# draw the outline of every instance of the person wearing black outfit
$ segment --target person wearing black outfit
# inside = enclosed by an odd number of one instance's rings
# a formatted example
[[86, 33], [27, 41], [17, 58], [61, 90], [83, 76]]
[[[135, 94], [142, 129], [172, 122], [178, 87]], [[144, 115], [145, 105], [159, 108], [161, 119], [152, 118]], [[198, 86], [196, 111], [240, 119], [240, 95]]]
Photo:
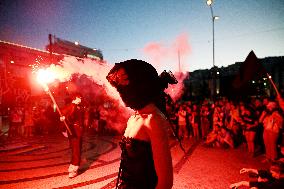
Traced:
[[117, 64], [111, 69], [107, 76], [107, 80], [117, 89], [126, 107], [127, 106], [134, 110], [135, 112], [129, 119], [127, 123], [127, 127], [120, 143], [120, 146], [122, 150], [120, 165], [116, 189], [168, 189], [172, 188], [173, 182], [173, 172], [172, 161], [168, 139], [167, 131], [170, 126], [170, 124], [166, 117], [159, 108], [161, 102], [159, 98], [162, 96], [162, 88], [160, 85], [159, 77], [154, 67], [150, 64], [140, 60], [132, 59]]

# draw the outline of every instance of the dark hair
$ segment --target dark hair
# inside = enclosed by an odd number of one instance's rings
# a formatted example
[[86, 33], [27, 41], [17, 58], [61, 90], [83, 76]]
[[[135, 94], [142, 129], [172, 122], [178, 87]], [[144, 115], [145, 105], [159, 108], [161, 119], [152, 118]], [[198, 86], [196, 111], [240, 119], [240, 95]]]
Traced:
[[120, 95], [126, 106], [137, 110], [142, 108], [151, 102], [154, 102], [161, 93], [163, 91], [160, 82], [158, 74], [155, 68], [150, 64], [146, 62], [141, 60], [131, 59], [120, 63], [116, 63], [114, 67], [110, 71], [106, 77], [110, 84], [116, 88]]

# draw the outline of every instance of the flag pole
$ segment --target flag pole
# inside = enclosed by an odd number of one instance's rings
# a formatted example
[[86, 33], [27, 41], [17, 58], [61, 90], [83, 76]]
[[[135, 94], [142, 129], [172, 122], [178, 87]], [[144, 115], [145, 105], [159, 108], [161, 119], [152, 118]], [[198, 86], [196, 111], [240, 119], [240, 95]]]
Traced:
[[[49, 95], [52, 101], [56, 107], [57, 110], [61, 118], [63, 116], [62, 112], [61, 112], [59, 107], [57, 103], [56, 102], [54, 97], [49, 89], [48, 85], [47, 84], [43, 84], [44, 88], [44, 89]], [[63, 122], [70, 136], [71, 136], [73, 135], [70, 129], [65, 120], [64, 118]]]
[[273, 80], [272, 81], [272, 77], [267, 73], [266, 74], [267, 76], [274, 89], [276, 93], [277, 97], [281, 97], [280, 94], [280, 93], [275, 84]]

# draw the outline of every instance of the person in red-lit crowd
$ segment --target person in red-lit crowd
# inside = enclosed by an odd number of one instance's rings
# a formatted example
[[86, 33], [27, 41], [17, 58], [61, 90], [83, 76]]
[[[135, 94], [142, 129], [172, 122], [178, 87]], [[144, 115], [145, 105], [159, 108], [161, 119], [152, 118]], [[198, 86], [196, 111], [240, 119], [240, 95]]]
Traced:
[[29, 106], [28, 105], [25, 109], [24, 114], [25, 112], [24, 119], [24, 131], [23, 136], [25, 137], [29, 137], [33, 136], [33, 129], [34, 125], [33, 114], [33, 107]]
[[[282, 111], [282, 115], [284, 111], [284, 100], [281, 96], [280, 94], [277, 95], [277, 100], [280, 108]], [[283, 155], [284, 157], [284, 130], [283, 130], [284, 128], [282, 128], [282, 130], [280, 134], [280, 140], [281, 150], [283, 150], [282, 156]]]
[[91, 107], [90, 107], [88, 112], [89, 114], [89, 122], [88, 129], [91, 133], [95, 133], [97, 134], [99, 130], [98, 127], [99, 127], [100, 113], [99, 109], [97, 107], [93, 106]]
[[218, 127], [224, 126], [224, 112], [223, 112], [221, 107], [219, 106], [215, 106], [214, 110], [213, 111], [213, 130], [215, 126], [220, 126]]
[[257, 178], [250, 181], [245, 180], [231, 184], [229, 188], [236, 189], [243, 186], [248, 187], [252, 189], [279, 189], [284, 188], [284, 174], [283, 176], [284, 170], [284, 166], [282, 162], [275, 162], [270, 166], [269, 170], [261, 170], [249, 168], [243, 168], [240, 170], [240, 174], [248, 173], [250, 177]]
[[100, 119], [98, 125], [99, 123], [98, 128], [98, 132], [101, 134], [105, 133], [107, 131], [108, 127], [108, 123], [107, 118], [108, 120], [108, 114], [111, 112], [108, 110], [103, 106], [101, 106], [100, 109]]
[[70, 165], [68, 169], [69, 174], [69, 178], [77, 177], [79, 168], [81, 161], [82, 140], [83, 130], [84, 124], [86, 124], [86, 120], [88, 117], [88, 115], [85, 110], [85, 106], [84, 108], [81, 103], [82, 101], [82, 96], [78, 93], [79, 94], [74, 94], [72, 98], [71, 99], [67, 99], [67, 104], [62, 110], [62, 115], [64, 115], [60, 117], [61, 122], [65, 120], [67, 124], [70, 128], [72, 135], [71, 136], [68, 132], [68, 137], [71, 150], [71, 160]]
[[264, 129], [263, 134], [263, 138], [265, 146], [266, 160], [267, 161], [273, 161], [277, 159], [278, 157], [277, 145], [279, 137], [280, 136], [283, 125], [283, 117], [280, 113], [278, 109], [278, 104], [274, 101], [271, 100], [266, 106], [266, 110], [264, 111], [263, 112], [260, 118], [260, 121], [262, 121]]
[[18, 137], [22, 134], [21, 131], [24, 118], [24, 112], [22, 107], [18, 106], [17, 106], [12, 109], [12, 110], [9, 117], [10, 119], [10, 124], [8, 132], [8, 137]]
[[278, 103], [280, 108], [281, 108], [282, 111], [284, 111], [284, 99], [279, 95], [278, 94], [277, 99]]
[[234, 144], [232, 132], [225, 126], [224, 121], [224, 113], [221, 107], [219, 105], [215, 107], [214, 111], [213, 120], [214, 120], [213, 123], [214, 123], [212, 131], [208, 134], [204, 143], [206, 147], [207, 146], [210, 147], [210, 146], [215, 147], [221, 147], [226, 148], [231, 147], [229, 148], [234, 148]]
[[228, 126], [228, 128], [232, 131], [233, 135], [234, 141], [235, 146], [239, 146], [243, 141], [242, 142], [243, 137], [241, 125], [238, 121], [240, 118], [239, 107], [237, 103], [235, 102], [231, 102], [230, 118], [230, 122]]
[[192, 115], [193, 117], [192, 111], [192, 107], [191, 102], [188, 102], [184, 104], [186, 106], [187, 118], [187, 131], [189, 135], [190, 138], [193, 138], [193, 132], [192, 121], [191, 123], [192, 119]]
[[178, 119], [178, 125], [179, 137], [184, 138], [188, 138], [189, 136], [188, 129], [187, 131], [186, 125], [187, 111], [186, 113], [185, 106], [183, 105], [181, 105], [177, 113]]
[[265, 149], [263, 139], [263, 126], [262, 122], [259, 122], [259, 118], [260, 118], [262, 113], [265, 109], [265, 107], [260, 99], [257, 98], [252, 100], [253, 110], [256, 117], [258, 121], [258, 125], [257, 127], [255, 140], [256, 148], [256, 153], [261, 154], [259, 153], [264, 153]]
[[206, 139], [206, 137], [209, 132], [210, 126], [210, 122], [209, 118], [210, 114], [209, 108], [207, 104], [203, 104], [201, 108], [200, 115], [201, 119], [200, 121], [202, 137], [204, 139]]
[[195, 140], [198, 140], [200, 136], [199, 128], [200, 122], [200, 116], [198, 108], [199, 107], [195, 104], [193, 104], [192, 107], [191, 120], [190, 120], [193, 130], [193, 135]]
[[168, 139], [167, 131], [170, 126], [170, 124], [166, 117], [162, 112], [166, 107], [159, 107], [161, 103], [160, 98], [163, 92], [158, 75], [154, 67], [150, 64], [140, 60], [132, 59], [117, 64], [111, 69], [107, 76], [107, 79], [111, 85], [115, 87], [119, 93], [121, 98], [126, 106], [134, 110], [135, 112], [129, 119], [127, 123], [127, 127], [121, 140], [120, 145], [122, 152], [117, 184], [116, 188], [123, 189], [129, 189], [133, 188], [138, 189], [168, 189], [172, 188], [173, 182], [173, 172], [172, 161]]
[[255, 141], [257, 128], [258, 124], [258, 120], [255, 115], [252, 108], [249, 105], [242, 103], [240, 105], [240, 116], [238, 121], [242, 127], [243, 131], [246, 141], [248, 149], [249, 154], [253, 157], [255, 156]]

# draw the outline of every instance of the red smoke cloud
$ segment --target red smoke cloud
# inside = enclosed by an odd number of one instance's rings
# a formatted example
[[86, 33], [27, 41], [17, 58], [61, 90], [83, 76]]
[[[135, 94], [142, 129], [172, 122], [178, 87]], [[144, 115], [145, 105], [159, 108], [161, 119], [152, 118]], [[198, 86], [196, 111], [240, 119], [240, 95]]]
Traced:
[[[67, 88], [68, 92], [80, 92], [86, 100], [86, 97], [91, 97], [91, 101], [95, 101], [100, 110], [102, 114], [104, 112], [107, 122], [108, 127], [115, 129], [120, 133], [124, 131], [126, 124], [128, 116], [129, 117], [132, 110], [125, 107], [118, 93], [115, 88], [110, 85], [106, 78], [107, 74], [113, 66], [107, 63], [89, 59], [81, 59], [79, 60], [75, 57], [70, 56], [66, 56], [60, 63], [60, 65], [56, 65], [52, 64], [45, 70], [52, 72], [56, 80], [68, 83]], [[81, 82], [70, 82], [74, 76], [74, 74], [80, 78]]]
[[169, 88], [165, 91], [175, 100], [179, 99], [183, 93], [184, 86], [183, 85], [183, 81], [187, 76], [188, 65], [187, 60], [191, 52], [191, 47], [189, 43], [188, 35], [184, 33], [176, 37], [176, 39], [169, 45], [163, 45], [162, 43], [154, 42], [147, 44], [143, 50], [145, 55], [149, 60], [149, 61], [158, 71], [160, 74], [164, 70], [169, 70], [173, 72], [175, 76], [179, 83], [174, 85], [169, 85]]
[[[150, 63], [160, 72], [161, 72], [165, 69], [169, 69], [173, 72], [179, 71], [184, 72], [186, 72], [188, 66], [186, 66], [187, 60], [191, 52], [191, 47], [189, 43], [188, 36], [188, 35], [184, 33], [180, 35], [169, 45], [167, 45], [157, 42], [151, 42], [147, 44], [143, 50], [144, 54], [145, 54], [146, 58], [148, 58]], [[179, 69], [179, 61], [180, 63], [180, 71]]]

